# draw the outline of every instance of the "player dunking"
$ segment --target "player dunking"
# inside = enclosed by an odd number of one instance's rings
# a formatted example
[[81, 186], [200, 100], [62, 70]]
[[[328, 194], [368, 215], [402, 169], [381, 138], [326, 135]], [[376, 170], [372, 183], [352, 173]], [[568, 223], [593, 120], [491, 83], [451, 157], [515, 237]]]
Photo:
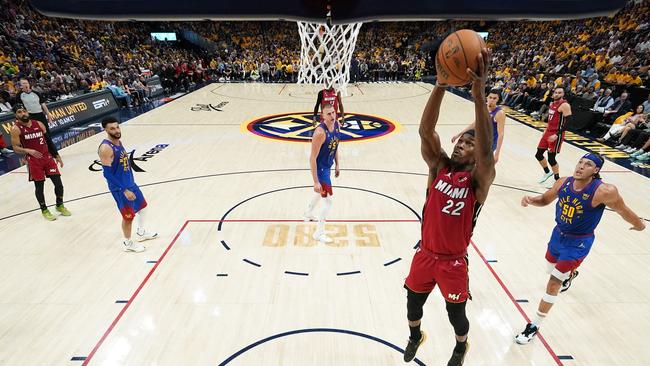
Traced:
[[54, 183], [56, 200], [56, 209], [63, 217], [72, 215], [63, 204], [64, 189], [58, 168], [57, 162], [62, 168], [64, 164], [43, 123], [32, 119], [23, 104], [17, 103], [12, 107], [16, 117], [16, 121], [11, 130], [11, 141], [16, 153], [26, 154], [26, 158], [29, 175], [29, 180], [35, 183], [35, 194], [44, 218], [50, 221], [58, 219], [48, 209], [45, 202], [44, 185], [46, 176]]
[[333, 106], [334, 110], [337, 114], [335, 120], [341, 118], [341, 122], [345, 121], [344, 120], [344, 114], [343, 105], [340, 92], [336, 91], [332, 85], [329, 88], [319, 91], [316, 103], [314, 108], [313, 119], [314, 126], [318, 123], [317, 119], [319, 108], [323, 110], [325, 105], [329, 104]]
[[[489, 113], [489, 117], [493, 127], [493, 139], [492, 150], [494, 153], [494, 158], [496, 164], [498, 162], [504, 137], [505, 127], [505, 120], [506, 116], [501, 107], [497, 105], [499, 98], [499, 91], [491, 89], [487, 96], [487, 108]], [[471, 124], [458, 134], [452, 138], [452, 143], [455, 143], [457, 139], [467, 131], [475, 128], [475, 122], [472, 122]]]
[[589, 253], [595, 238], [594, 232], [607, 206], [620, 215], [623, 219], [632, 225], [631, 230], [645, 230], [645, 222], [626, 206], [616, 187], [602, 182], [598, 174], [604, 162], [600, 156], [589, 152], [579, 160], [572, 177], [563, 178], [555, 182], [552, 188], [537, 197], [524, 196], [521, 202], [522, 206], [545, 206], [557, 199], [555, 220], [557, 224], [552, 233], [546, 254], [548, 270], [551, 276], [546, 287], [546, 293], [541, 299], [536, 316], [514, 340], [520, 344], [528, 344], [537, 333], [541, 324], [556, 301], [559, 293], [567, 290], [578, 273], [577, 268]]
[[446, 302], [446, 308], [449, 320], [454, 329], [457, 341], [447, 366], [462, 365], [468, 349], [467, 337], [470, 325], [465, 312], [466, 302], [469, 297], [467, 250], [475, 223], [495, 176], [494, 157], [491, 150], [493, 134], [485, 99], [485, 86], [489, 62], [489, 52], [484, 48], [477, 58], [479, 68], [478, 73], [467, 70], [471, 77], [475, 108], [476, 130], [469, 130], [459, 138], [450, 157], [442, 150], [439, 137], [435, 129], [446, 87], [439, 85], [435, 87], [425, 107], [420, 124], [421, 149], [422, 155], [429, 168], [427, 196], [423, 212], [421, 245], [413, 257], [409, 274], [404, 285], [407, 291], [407, 315], [410, 331], [410, 337], [404, 353], [404, 361], [409, 362], [414, 358], [418, 347], [426, 340], [426, 335], [420, 328], [424, 304], [437, 283]]
[[[545, 173], [539, 181], [540, 185], [553, 175], [556, 181], [560, 179], [559, 170], [559, 166], [556, 160], [556, 156], [560, 151], [562, 143], [564, 139], [564, 133], [570, 121], [572, 113], [570, 105], [564, 98], [564, 89], [560, 87], [555, 89], [552, 97], [554, 101], [549, 105], [548, 124], [538, 144], [536, 157]], [[544, 151], [548, 151], [548, 162], [544, 157]], [[551, 165], [552, 173], [548, 167], [548, 163]]]
[[315, 195], [309, 205], [304, 215], [305, 221], [315, 220], [316, 218], [313, 213], [314, 208], [321, 199], [324, 201], [324, 205], [318, 218], [317, 229], [313, 236], [314, 239], [325, 243], [332, 243], [332, 239], [325, 235], [324, 228], [326, 218], [331, 208], [333, 191], [330, 177], [332, 164], [335, 163], [335, 177], [338, 177], [340, 173], [338, 156], [339, 134], [339, 124], [336, 119], [336, 115], [334, 107], [330, 104], [323, 105], [322, 121], [314, 131], [312, 141], [310, 159], [310, 168], [313, 181]]
[[147, 205], [145, 198], [134, 180], [128, 154], [120, 141], [121, 133], [118, 121], [113, 117], [108, 117], [102, 120], [102, 126], [109, 137], [103, 140], [99, 147], [98, 152], [103, 170], [103, 174], [107, 181], [108, 186], [122, 216], [122, 229], [124, 236], [122, 243], [124, 251], [141, 252], [145, 250], [144, 246], [131, 240], [132, 222], [135, 217], [138, 221], [136, 235], [137, 241], [142, 241], [157, 238], [157, 233], [147, 232], [144, 228], [144, 210]]

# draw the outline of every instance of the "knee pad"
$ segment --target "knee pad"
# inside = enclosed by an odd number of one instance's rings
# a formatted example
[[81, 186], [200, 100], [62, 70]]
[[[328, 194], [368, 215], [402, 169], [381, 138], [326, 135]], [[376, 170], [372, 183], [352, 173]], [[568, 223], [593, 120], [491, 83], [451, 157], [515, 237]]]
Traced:
[[542, 161], [544, 158], [544, 149], [537, 149], [537, 151], [535, 155], [535, 157], [538, 161]]
[[456, 303], [446, 302], [446, 307], [448, 315], [449, 320], [454, 329], [456, 335], [461, 336], [466, 335], [469, 330], [469, 322], [466, 316], [465, 309], [466, 305], [466, 301], [461, 303]]
[[556, 157], [556, 153], [549, 152], [548, 155], [548, 161], [551, 166], [553, 166], [557, 165], [557, 162], [555, 158]]
[[417, 293], [407, 288], [407, 317], [409, 321], [416, 321], [421, 319], [423, 315], [423, 307], [429, 294], [427, 293]]

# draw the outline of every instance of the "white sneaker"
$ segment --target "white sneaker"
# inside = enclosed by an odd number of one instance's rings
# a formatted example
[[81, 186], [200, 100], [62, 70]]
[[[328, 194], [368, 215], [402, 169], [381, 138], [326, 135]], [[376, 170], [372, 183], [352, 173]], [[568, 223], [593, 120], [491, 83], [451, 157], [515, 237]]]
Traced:
[[624, 150], [623, 151], [627, 153], [631, 153], [635, 151], [637, 149], [634, 147], [630, 147]]
[[143, 252], [145, 249], [145, 247], [139, 243], [135, 243], [131, 240], [125, 240], [127, 241], [123, 241], [123, 250], [127, 252]]
[[533, 325], [532, 323], [528, 323], [524, 331], [515, 336], [515, 342], [522, 345], [528, 344], [538, 332], [538, 330], [537, 326]]
[[543, 175], [538, 182], [539, 183], [541, 184], [548, 180], [549, 178], [553, 176], [553, 172], [551, 171], [547, 172], [549, 173], [544, 173]]
[[332, 243], [333, 241], [332, 239], [323, 233], [316, 233], [313, 235], [313, 239], [319, 241], [323, 243]]
[[314, 221], [318, 221], [317, 217], [311, 212], [305, 212], [303, 215], [303, 221], [306, 222]]
[[617, 145], [615, 148], [621, 150], [623, 150], [629, 148], [629, 146], [622, 144]]
[[644, 161], [650, 160], [650, 152], [646, 152], [646, 153], [636, 156], [636, 160], [643, 162]]
[[143, 241], [157, 238], [158, 235], [157, 232], [153, 232], [153, 233], [147, 231], [143, 229], [142, 234], [138, 231], [137, 233], [136, 231], [136, 239], [138, 242], [142, 242]]
[[7, 148], [2, 148], [0, 151], [0, 153], [5, 155], [12, 154], [13, 152], [13, 151]]

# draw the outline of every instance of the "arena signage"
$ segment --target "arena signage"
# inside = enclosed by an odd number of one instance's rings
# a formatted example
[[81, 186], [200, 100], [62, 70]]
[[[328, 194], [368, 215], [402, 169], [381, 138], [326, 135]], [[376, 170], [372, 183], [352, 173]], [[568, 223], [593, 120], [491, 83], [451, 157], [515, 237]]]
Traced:
[[[90, 121], [105, 114], [117, 111], [119, 108], [111, 92], [107, 90], [86, 94], [68, 99], [47, 104], [49, 110], [54, 120], [49, 123], [50, 131], [53, 133], [59, 132], [75, 125]], [[7, 145], [11, 145], [10, 131], [13, 125], [15, 118], [13, 113], [4, 113], [0, 115], [0, 130]]]
[[[314, 128], [312, 120], [313, 114], [309, 112], [301, 112], [297, 113], [289, 113], [267, 116], [243, 123], [242, 128], [256, 135], [266, 138], [283, 141], [304, 142], [310, 142]], [[346, 113], [345, 120], [341, 126], [341, 142], [349, 142], [376, 139], [388, 135], [400, 127], [398, 123], [380, 117], [355, 113]]]

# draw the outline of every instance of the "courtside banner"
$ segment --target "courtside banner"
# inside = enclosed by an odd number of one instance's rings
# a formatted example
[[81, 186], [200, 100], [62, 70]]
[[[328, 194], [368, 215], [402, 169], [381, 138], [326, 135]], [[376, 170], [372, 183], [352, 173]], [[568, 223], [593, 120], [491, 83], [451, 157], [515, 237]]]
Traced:
[[[111, 92], [106, 90], [86, 94], [68, 99], [46, 104], [53, 118], [49, 125], [51, 133], [59, 132], [75, 125], [90, 121], [103, 115], [117, 111], [119, 107]], [[0, 116], [0, 130], [7, 145], [11, 145], [10, 131], [15, 119], [13, 113], [2, 113]]]

